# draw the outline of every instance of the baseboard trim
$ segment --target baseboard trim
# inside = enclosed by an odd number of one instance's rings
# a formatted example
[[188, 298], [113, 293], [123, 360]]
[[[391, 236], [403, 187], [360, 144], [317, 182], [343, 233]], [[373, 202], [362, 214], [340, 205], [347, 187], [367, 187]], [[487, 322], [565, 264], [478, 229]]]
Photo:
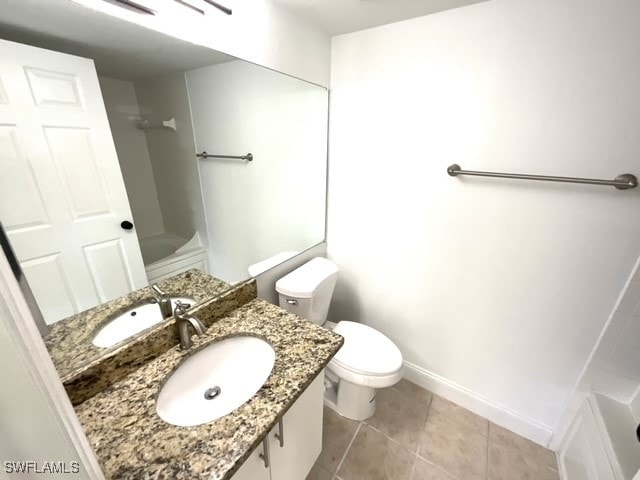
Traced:
[[511, 410], [493, 402], [457, 384], [412, 363], [404, 361], [404, 378], [475, 413], [540, 445], [547, 447], [552, 436], [552, 430], [529, 419]]

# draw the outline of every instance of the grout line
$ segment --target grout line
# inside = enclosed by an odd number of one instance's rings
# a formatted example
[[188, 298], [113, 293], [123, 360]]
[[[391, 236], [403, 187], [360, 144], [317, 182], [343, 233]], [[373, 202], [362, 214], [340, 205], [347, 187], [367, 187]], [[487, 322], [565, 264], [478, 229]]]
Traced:
[[[516, 445], [510, 444], [507, 442], [500, 441], [500, 437], [491, 438], [491, 425], [496, 425], [489, 421], [489, 431], [488, 440], [489, 438], [488, 448], [493, 443], [510, 450], [520, 456], [529, 460], [533, 463], [547, 470], [550, 470], [555, 473], [559, 473], [559, 465], [556, 460], [557, 469], [549, 466], [539, 461], [531, 455], [530, 455]], [[505, 429], [515, 436], [535, 445], [537, 447], [547, 450], [546, 448], [535, 443], [507, 429]], [[488, 473], [489, 463], [487, 463], [487, 479], [488, 477]], [[487, 462], [489, 462], [489, 457], [490, 453], [488, 450], [488, 455]]]
[[[368, 423], [367, 420], [361, 422], [371, 429], [378, 433], [379, 433], [387, 439], [401, 447], [404, 450], [414, 455], [416, 455], [418, 451], [419, 447], [419, 441], [416, 441], [416, 445], [414, 450], [412, 451], [410, 446], [395, 439], [388, 435], [384, 432]], [[425, 422], [422, 426], [422, 430], [425, 428], [429, 413], [430, 409], [430, 406], [427, 407], [427, 416]], [[408, 396], [400, 392], [398, 392], [406, 396]]]
[[[458, 425], [462, 426], [467, 430], [478, 435], [480, 435], [488, 439], [489, 431], [488, 433], [488, 426], [485, 434], [482, 433], [470, 426], [468, 422], [466, 423], [460, 420], [461, 419], [454, 418], [455, 416], [437, 409], [430, 407], [430, 410], [432, 410]], [[488, 419], [484, 417], [478, 415], [456, 404], [453, 404], [458, 407], [490, 423]]]
[[454, 479], [459, 480], [461, 478], [457, 476], [447, 470], [443, 467], [424, 457], [416, 453], [416, 457], [424, 461], [438, 470], [445, 473], [447, 475]]
[[367, 424], [366, 426], [376, 432], [380, 434], [388, 440], [410, 453], [414, 453], [408, 449], [406, 445], [390, 437], [383, 432], [372, 426]]
[[[418, 442], [415, 453], [416, 459], [414, 463], [414, 468], [415, 470], [415, 465], [419, 459], [424, 461], [438, 470], [445, 473], [446, 475], [459, 480], [459, 477], [450, 472], [441, 466], [424, 457], [420, 453], [420, 443]], [[430, 414], [432, 410], [431, 403], [430, 401], [429, 406], [427, 413], [427, 421], [424, 423], [426, 428], [426, 422], [428, 422]]]
[[[427, 423], [429, 422], [429, 420], [432, 410], [431, 404], [432, 398], [427, 409], [427, 413], [425, 422], [422, 428], [421, 434], [425, 431]], [[418, 455], [420, 448], [420, 442], [419, 440], [416, 444], [415, 454]]]
[[485, 479], [489, 479], [489, 464], [490, 450], [491, 442], [489, 436], [489, 432], [486, 433], [488, 433], [487, 438], [486, 459], [485, 475]]
[[[488, 479], [488, 473], [489, 437], [490, 421], [482, 416], [478, 415], [463, 407], [453, 402], [446, 400], [458, 408], [474, 415], [487, 421], [487, 427], [484, 435], [476, 430], [469, 427], [469, 424], [461, 421], [449, 414], [439, 410], [433, 407], [433, 402], [437, 394], [425, 389], [423, 389], [432, 394], [427, 405], [427, 419], [423, 428], [425, 427], [429, 420], [429, 416], [431, 412], [435, 412], [440, 415], [472, 432], [482, 436], [486, 438], [487, 444], [485, 470], [485, 479]], [[422, 460], [455, 479], [460, 479], [458, 477], [439, 465], [420, 455], [420, 443], [418, 442], [414, 453], [415, 457]], [[384, 436], [397, 443], [399, 443], [381, 432]], [[396, 391], [406, 396], [408, 395], [396, 389]], [[412, 472], [412, 476], [415, 469], [416, 460]]]
[[[363, 422], [366, 426], [367, 427], [380, 434], [388, 440], [395, 444], [407, 452], [413, 455], [416, 455], [416, 452], [412, 452], [409, 447], [405, 444], [389, 436], [380, 430], [370, 425]], [[417, 448], [416, 446], [416, 450], [417, 452]]]
[[542, 463], [536, 459], [522, 451], [522, 450], [518, 448], [499, 441], [495, 441], [488, 444], [495, 443], [501, 447], [506, 449], [510, 451], [520, 457], [527, 459], [531, 462], [538, 466], [550, 471], [554, 473], [559, 473], [559, 471]]
[[358, 426], [341, 459], [341, 460], [336, 468], [334, 479], [337, 478], [337, 475], [345, 459], [361, 428], [364, 422], [361, 421]]
[[[429, 398], [428, 402], [424, 402], [417, 400], [416, 401], [427, 408], [429, 408], [433, 399], [435, 395], [434, 393], [421, 387], [420, 388], [429, 394]], [[398, 389], [397, 389], [394, 384], [393, 386], [387, 388], [391, 389], [405, 397], [414, 399], [414, 395], [410, 393], [402, 391]]]
[[414, 453], [413, 457], [414, 455], [413, 465], [410, 474], [409, 480], [413, 480], [416, 467], [416, 464], [418, 460], [417, 454], [416, 456]]

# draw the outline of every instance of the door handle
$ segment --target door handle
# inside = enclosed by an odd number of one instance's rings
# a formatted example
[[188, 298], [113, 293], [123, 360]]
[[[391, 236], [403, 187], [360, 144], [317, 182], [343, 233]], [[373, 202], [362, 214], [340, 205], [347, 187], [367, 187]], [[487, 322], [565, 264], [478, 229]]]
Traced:
[[278, 433], [275, 434], [275, 438], [279, 441], [279, 445], [280, 447], [284, 447], [284, 435], [283, 420], [281, 417], [278, 422]]
[[263, 460], [265, 468], [269, 468], [270, 466], [270, 458], [269, 443], [269, 439], [268, 434], [264, 439], [262, 443], [263, 443], [263, 453], [259, 454], [259, 457]]
[[124, 220], [126, 221], [122, 221], [120, 225], [124, 230], [132, 230], [134, 226], [132, 222], [128, 221]]

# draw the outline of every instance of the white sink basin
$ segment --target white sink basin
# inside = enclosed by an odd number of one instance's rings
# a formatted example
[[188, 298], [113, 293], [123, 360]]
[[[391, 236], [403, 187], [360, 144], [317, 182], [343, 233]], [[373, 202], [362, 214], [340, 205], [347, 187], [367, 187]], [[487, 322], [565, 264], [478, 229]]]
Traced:
[[210, 422], [231, 412], [251, 398], [263, 385], [272, 371], [275, 359], [275, 352], [269, 343], [259, 338], [250, 336], [235, 336], [211, 344], [193, 355], [186, 358], [169, 378], [161, 390], [156, 402], [156, 411], [161, 418], [168, 423], [179, 426], [193, 426]]
[[[148, 303], [129, 309], [122, 314], [116, 317], [99, 330], [93, 339], [92, 343], [97, 347], [106, 348], [113, 346], [130, 337], [156, 324], [160, 323], [164, 320], [161, 313], [159, 305]], [[171, 298], [172, 311], [177, 301], [193, 305], [196, 303], [194, 299], [189, 297]]]

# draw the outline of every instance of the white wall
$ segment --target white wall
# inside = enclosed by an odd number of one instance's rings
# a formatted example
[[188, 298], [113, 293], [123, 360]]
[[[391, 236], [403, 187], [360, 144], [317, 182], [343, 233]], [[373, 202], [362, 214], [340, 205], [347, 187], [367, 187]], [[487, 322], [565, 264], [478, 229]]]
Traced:
[[194, 143], [188, 99], [184, 74], [177, 73], [144, 79], [134, 82], [142, 113], [148, 116], [150, 123], [157, 124], [164, 120], [175, 118], [177, 131], [166, 129], [154, 129], [146, 132], [147, 145], [149, 150], [165, 231], [189, 240], [197, 230], [203, 242], [207, 246], [207, 236], [198, 176], [196, 152]]
[[327, 117], [328, 95], [326, 89], [243, 61], [235, 61], [186, 72], [197, 150], [215, 154], [243, 155], [250, 152], [255, 156], [252, 162], [221, 159], [199, 160], [199, 167], [209, 241], [209, 256], [212, 274], [228, 282], [234, 282], [247, 278], [247, 266], [286, 251], [301, 251], [324, 240], [327, 156]]
[[[273, 0], [250, 0], [236, 1], [230, 0], [227, 4], [233, 8], [233, 15], [229, 16], [215, 12], [204, 17], [186, 8], [168, 8], [172, 5], [163, 6], [156, 16], [141, 15], [108, 3], [91, 0], [73, 0], [89, 7], [199, 45], [210, 47], [224, 53], [280, 71], [328, 87], [330, 67], [330, 39], [328, 35], [303, 19], [296, 16], [284, 6]], [[167, 9], [168, 14], [162, 15], [162, 8]]]
[[332, 48], [328, 254], [342, 269], [332, 307], [331, 318], [362, 321], [381, 330], [397, 343], [409, 363], [408, 376], [538, 442], [546, 444], [559, 421], [571, 393], [640, 251], [640, 192], [601, 187], [447, 176], [445, 167], [457, 162], [467, 169], [608, 178], [627, 172], [639, 175], [640, 59], [640, 3], [621, 0], [538, 0], [497, 0], [334, 38]]
[[136, 121], [140, 119], [140, 112], [133, 82], [103, 77], [99, 77], [100, 86], [105, 105], [110, 126], [125, 184], [129, 201], [134, 219], [136, 232], [139, 238], [143, 238], [157, 234], [162, 233], [164, 229], [153, 172], [146, 141], [144, 131], [136, 128]]

